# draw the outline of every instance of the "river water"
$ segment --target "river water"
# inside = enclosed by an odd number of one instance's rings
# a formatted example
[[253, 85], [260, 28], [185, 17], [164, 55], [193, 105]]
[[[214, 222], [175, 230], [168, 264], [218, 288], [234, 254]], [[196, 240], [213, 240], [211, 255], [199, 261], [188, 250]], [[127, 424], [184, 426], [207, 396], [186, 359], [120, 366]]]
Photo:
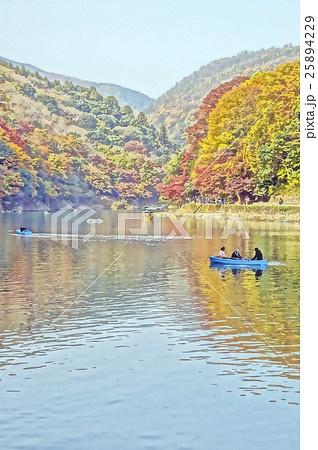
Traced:
[[[104, 223], [81, 225], [77, 243], [68, 236], [52, 236], [52, 215], [40, 213], [0, 214], [0, 334], [1, 338], [0, 369], [0, 448], [11, 449], [294, 449], [299, 447], [299, 229], [297, 224], [258, 222], [243, 222], [250, 239], [243, 238], [239, 231], [221, 239], [224, 222], [214, 224], [212, 239], [205, 239], [202, 222], [189, 219], [186, 226], [190, 235], [185, 240], [167, 217], [163, 220], [160, 237], [151, 221], [143, 235], [117, 235], [118, 214], [114, 212], [98, 212]], [[229, 254], [238, 245], [243, 255], [251, 255], [256, 245], [270, 262], [264, 272], [210, 268], [208, 256], [216, 253], [223, 244]], [[12, 231], [23, 223], [32, 229], [33, 236], [17, 236]], [[95, 235], [83, 243], [81, 236], [91, 231]], [[167, 236], [174, 228], [175, 235]]]

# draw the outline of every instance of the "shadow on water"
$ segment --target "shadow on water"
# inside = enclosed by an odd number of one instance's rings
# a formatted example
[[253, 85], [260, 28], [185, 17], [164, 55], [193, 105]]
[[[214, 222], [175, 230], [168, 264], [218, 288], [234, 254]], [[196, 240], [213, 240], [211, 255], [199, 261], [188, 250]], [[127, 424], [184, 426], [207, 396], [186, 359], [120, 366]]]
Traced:
[[226, 267], [222, 267], [221, 268], [219, 264], [216, 264], [210, 263], [210, 269], [213, 271], [218, 271], [221, 277], [225, 277], [226, 274], [231, 272], [233, 274], [234, 278], [239, 279], [241, 273], [247, 272], [254, 273], [255, 275], [255, 279], [258, 280], [262, 275], [265, 270], [266, 272], [267, 266], [263, 269], [246, 267], [242, 265], [242, 267], [235, 265], [227, 265]]

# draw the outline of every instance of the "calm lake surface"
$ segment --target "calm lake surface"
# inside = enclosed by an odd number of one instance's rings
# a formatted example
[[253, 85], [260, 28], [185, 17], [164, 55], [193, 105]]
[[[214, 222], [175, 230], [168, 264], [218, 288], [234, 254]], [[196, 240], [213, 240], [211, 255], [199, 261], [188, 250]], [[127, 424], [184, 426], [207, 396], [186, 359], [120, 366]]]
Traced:
[[[69, 236], [64, 236], [64, 241], [51, 239], [51, 216], [42, 213], [0, 214], [0, 400], [0, 449], [298, 449], [299, 442], [299, 226], [294, 224], [243, 222], [251, 239], [243, 239], [239, 233], [220, 240], [223, 223], [215, 223], [212, 240], [198, 235], [201, 224], [190, 218], [187, 225], [191, 240], [178, 236], [167, 238], [172, 226], [168, 218], [163, 220], [162, 229], [165, 236], [154, 237], [153, 224], [149, 223], [148, 235], [117, 237], [117, 212], [100, 212], [96, 215], [105, 221], [96, 225], [95, 236], [85, 243], [79, 238], [77, 250]], [[239, 245], [242, 255], [251, 255], [256, 245], [271, 263], [263, 273], [250, 270], [221, 270], [209, 267], [209, 255], [216, 254], [223, 244], [229, 254]], [[23, 223], [35, 232], [32, 237], [18, 236], [8, 231], [19, 227]], [[85, 224], [80, 229], [80, 234], [87, 234], [93, 225]]]

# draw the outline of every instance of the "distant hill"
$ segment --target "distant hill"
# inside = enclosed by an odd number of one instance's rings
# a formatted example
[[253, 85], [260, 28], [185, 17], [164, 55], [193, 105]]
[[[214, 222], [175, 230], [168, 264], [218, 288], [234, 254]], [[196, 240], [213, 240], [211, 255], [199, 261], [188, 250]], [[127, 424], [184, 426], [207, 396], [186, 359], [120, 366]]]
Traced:
[[276, 69], [280, 65], [287, 62], [291, 62], [299, 59], [299, 46], [294, 47], [290, 45], [287, 45], [282, 48], [276, 48], [264, 49], [252, 52], [244, 51], [232, 57], [222, 58], [211, 62], [189, 76], [184, 78], [144, 110], [147, 115], [149, 122], [153, 124], [157, 127], [162, 125], [166, 126], [168, 134], [178, 145], [185, 145], [187, 133], [186, 134], [187, 127], [193, 124], [194, 120], [194, 114], [197, 110], [205, 97], [210, 91], [223, 83], [227, 82], [236, 77], [243, 76], [251, 76], [255, 73], [263, 71], [271, 71]]
[[150, 200], [155, 203], [158, 199], [157, 187], [163, 177], [162, 162], [172, 153], [173, 145], [167, 138], [164, 128], [156, 130], [154, 126], [149, 124], [144, 113], [135, 114], [130, 106], [126, 105], [121, 107], [114, 96], [103, 97], [94, 86], [86, 87], [75, 85], [67, 79], [63, 84], [59, 80], [49, 81], [47, 77], [43, 78], [37, 71], [31, 72], [22, 65], [20, 68], [0, 59], [0, 210], [56, 210], [67, 203], [93, 205], [101, 207], [124, 208], [133, 203], [143, 204]]
[[11, 63], [15, 66], [24, 67], [32, 73], [38, 72], [43, 78], [47, 77], [49, 81], [59, 80], [63, 85], [66, 80], [70, 81], [75, 85], [79, 85], [85, 87], [95, 87], [96, 89], [103, 97], [114, 96], [117, 100], [120, 106], [131, 106], [136, 112], [140, 112], [152, 103], [153, 99], [144, 94], [121, 86], [108, 83], [100, 83], [83, 80], [73, 77], [44, 71], [32, 65], [18, 62], [0, 56], [0, 60], [2, 60]]

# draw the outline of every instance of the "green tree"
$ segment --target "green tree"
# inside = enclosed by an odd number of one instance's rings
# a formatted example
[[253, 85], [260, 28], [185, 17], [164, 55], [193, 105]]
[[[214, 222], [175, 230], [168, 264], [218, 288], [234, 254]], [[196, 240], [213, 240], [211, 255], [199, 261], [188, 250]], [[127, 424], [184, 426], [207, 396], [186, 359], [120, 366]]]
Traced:
[[92, 115], [88, 113], [85, 113], [81, 115], [78, 121], [78, 126], [89, 130], [94, 129], [95, 129], [97, 125], [97, 121], [95, 117]]
[[10, 156], [11, 156], [15, 155], [13, 151], [11, 149], [5, 142], [1, 141], [0, 142], [0, 163], [2, 163], [2, 161], [6, 159]]
[[144, 132], [149, 128], [149, 124], [147, 120], [147, 118], [143, 112], [140, 112], [137, 117], [133, 123], [134, 126]]
[[165, 125], [162, 125], [159, 130], [157, 139], [158, 143], [162, 146], [166, 146], [167, 145], [169, 141], [168, 139], [167, 130]]

